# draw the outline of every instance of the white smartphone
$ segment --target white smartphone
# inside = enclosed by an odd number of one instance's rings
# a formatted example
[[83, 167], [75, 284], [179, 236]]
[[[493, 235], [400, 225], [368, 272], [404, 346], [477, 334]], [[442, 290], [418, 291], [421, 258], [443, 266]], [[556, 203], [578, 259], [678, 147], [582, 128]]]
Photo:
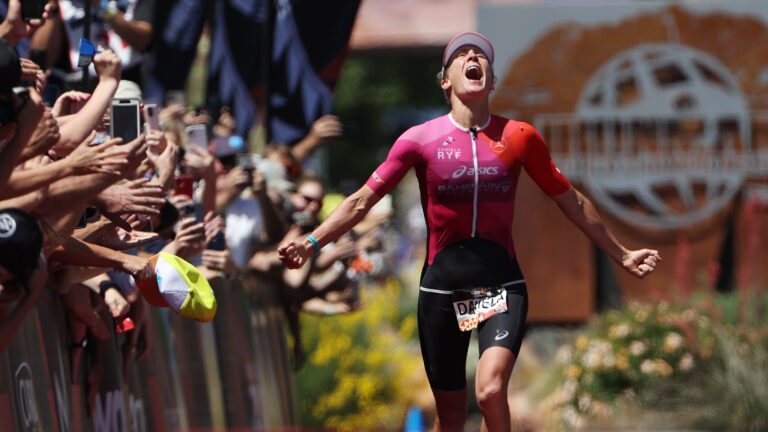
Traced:
[[185, 128], [185, 131], [188, 137], [188, 146], [196, 146], [200, 147], [208, 152], [208, 142], [207, 129], [205, 125], [192, 125]]
[[140, 104], [139, 100], [134, 98], [126, 99], [112, 99], [110, 107], [110, 113], [111, 117], [110, 124], [110, 131], [113, 138], [121, 137], [123, 141], [122, 143], [125, 144], [137, 138], [141, 133], [140, 110]]

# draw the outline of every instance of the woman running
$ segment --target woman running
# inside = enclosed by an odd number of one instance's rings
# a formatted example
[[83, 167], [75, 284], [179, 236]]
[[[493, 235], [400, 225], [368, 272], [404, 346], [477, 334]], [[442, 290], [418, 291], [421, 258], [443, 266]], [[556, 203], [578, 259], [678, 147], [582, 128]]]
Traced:
[[554, 164], [541, 135], [529, 124], [490, 114], [489, 97], [494, 87], [493, 48], [488, 39], [479, 33], [465, 32], [454, 37], [445, 48], [439, 82], [451, 107], [450, 113], [409, 129], [394, 144], [387, 158], [373, 173], [365, 185], [349, 197], [319, 226], [302, 241], [287, 242], [279, 247], [280, 258], [288, 268], [299, 268], [324, 245], [338, 238], [357, 224], [377, 201], [396, 186], [410, 168], [414, 168], [419, 181], [422, 203], [428, 229], [427, 257], [421, 276], [418, 310], [419, 333], [423, 360], [437, 406], [436, 431], [461, 431], [466, 420], [468, 399], [465, 366], [471, 328], [478, 328], [480, 358], [477, 367], [475, 388], [478, 404], [483, 414], [483, 431], [509, 431], [511, 427], [510, 411], [507, 401], [507, 387], [521, 344], [528, 307], [526, 285], [518, 264], [511, 234], [515, 193], [520, 170], [524, 169], [540, 188], [553, 199], [568, 218], [615, 261], [635, 276], [642, 278], [652, 272], [661, 259], [657, 250], [628, 250], [608, 231], [590, 201], [574, 188]]

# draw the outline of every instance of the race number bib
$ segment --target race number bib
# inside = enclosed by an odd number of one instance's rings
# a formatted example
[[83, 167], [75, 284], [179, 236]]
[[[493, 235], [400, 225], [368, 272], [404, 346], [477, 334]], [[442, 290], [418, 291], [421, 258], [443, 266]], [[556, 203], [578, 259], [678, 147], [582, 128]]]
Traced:
[[507, 293], [506, 289], [498, 289], [478, 288], [478, 289], [467, 291], [456, 291], [453, 295], [453, 305], [456, 315], [459, 327], [461, 331], [469, 331], [475, 328], [482, 322], [488, 319], [495, 314], [507, 311]]

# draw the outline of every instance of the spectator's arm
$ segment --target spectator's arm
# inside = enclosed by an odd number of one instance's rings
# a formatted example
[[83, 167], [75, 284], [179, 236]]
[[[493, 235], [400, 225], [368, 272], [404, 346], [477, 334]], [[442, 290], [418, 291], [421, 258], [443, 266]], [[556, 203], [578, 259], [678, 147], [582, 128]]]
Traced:
[[335, 302], [331, 302], [322, 298], [314, 297], [301, 304], [302, 311], [317, 314], [331, 315], [351, 312], [355, 310], [351, 305], [346, 302], [341, 301]]
[[50, 112], [46, 111], [42, 116], [35, 129], [27, 145], [25, 145], [18, 159], [18, 163], [22, 163], [35, 157], [47, 154], [52, 147], [59, 141], [60, 137], [58, 122], [55, 120]]
[[322, 270], [330, 267], [334, 262], [351, 258], [354, 258], [358, 252], [356, 242], [348, 235], [343, 236], [330, 247], [323, 248], [318, 255], [313, 264], [313, 268]]
[[26, 170], [18, 170], [14, 171], [7, 183], [0, 191], [0, 198], [9, 198], [24, 195], [43, 186], [54, 182], [62, 178], [72, 174], [65, 160], [58, 161]]
[[215, 211], [217, 190], [216, 185], [215, 158], [207, 151], [197, 146], [190, 146], [183, 161], [183, 164], [187, 172], [197, 179], [204, 180], [205, 185], [203, 190], [201, 199], [203, 206], [204, 214]]
[[248, 183], [248, 176], [245, 170], [238, 166], [235, 166], [224, 175], [219, 177], [217, 181], [216, 207], [216, 211], [223, 212], [241, 193]]
[[48, 164], [25, 170], [18, 170], [14, 172], [5, 187], [0, 193], [0, 198], [4, 198], [22, 195], [68, 176], [95, 173], [118, 174], [120, 168], [127, 164], [127, 149], [111, 148], [118, 141], [112, 140], [99, 146], [88, 146], [91, 137], [85, 141], [68, 157]]
[[46, 65], [39, 65], [45, 69], [57, 64], [61, 55], [65, 50], [63, 46], [63, 30], [62, 23], [59, 16], [59, 12], [57, 11], [52, 13], [51, 18], [46, 20], [44, 24], [34, 32], [30, 38], [31, 44], [31, 49], [38, 50], [44, 50], [46, 53]]
[[266, 182], [263, 173], [256, 171], [253, 176], [253, 182], [252, 189], [259, 202], [260, 211], [263, 223], [262, 240], [269, 245], [277, 242], [286, 234], [286, 228], [276, 207], [272, 202], [267, 193]]
[[266, 273], [271, 269], [281, 265], [278, 254], [276, 249], [272, 249], [267, 251], [258, 251], [251, 257], [248, 263], [248, 268], [259, 272]]
[[113, 175], [101, 174], [92, 174], [90, 175], [69, 177], [59, 180], [50, 186], [44, 200], [34, 209], [30, 209], [34, 217], [42, 217], [59, 214], [69, 211], [74, 207], [82, 207], [102, 190], [120, 178]]
[[308, 134], [300, 141], [291, 147], [291, 153], [300, 165], [329, 138], [341, 136], [343, 130], [343, 126], [337, 117], [329, 114], [321, 117], [314, 122]]
[[[164, 132], [151, 130], [147, 136], [147, 142], [148, 146], [147, 157], [149, 161], [154, 167], [157, 179], [152, 181], [160, 185], [165, 192], [170, 192], [174, 185], [174, 176], [179, 148], [176, 144], [167, 141]], [[153, 151], [158, 148], [164, 149], [158, 155]]]
[[[257, 252], [251, 257], [247, 265], [251, 269], [262, 272], [266, 272], [273, 268], [273, 267], [281, 265], [278, 253], [274, 247], [270, 249]], [[280, 243], [290, 240], [296, 239], [301, 233], [301, 228], [294, 224], [285, 234]]]
[[91, 96], [82, 108], [68, 121], [60, 126], [60, 133], [61, 137], [57, 147], [64, 148], [71, 148], [81, 143], [101, 122], [104, 114], [107, 110], [116, 91], [121, 75], [121, 66], [119, 58], [110, 50], [100, 46], [101, 53], [95, 55], [93, 60], [94, 66], [99, 77], [99, 82]]
[[151, 23], [144, 21], [130, 21], [126, 20], [122, 12], [118, 11], [112, 19], [108, 20], [110, 27], [128, 44], [134, 49], [140, 52], [146, 51], [152, 40], [153, 28]]
[[105, 273], [106, 269], [102, 267], [70, 266], [67, 266], [54, 273], [53, 278], [52, 289], [59, 294], [63, 294], [68, 292], [69, 288], [74, 285], [98, 276]]
[[349, 280], [346, 276], [347, 266], [340, 261], [337, 261], [332, 267], [323, 271], [319, 271], [315, 268], [311, 276], [307, 282], [314, 292], [326, 292], [334, 285], [339, 285], [341, 289], [348, 284]]
[[64, 243], [53, 250], [50, 259], [66, 265], [88, 266], [106, 268], [112, 268], [123, 271], [132, 275], [136, 280], [142, 280], [151, 277], [154, 273], [151, 263], [145, 258], [130, 255], [97, 245], [81, 241], [71, 237], [64, 241]]
[[18, 161], [24, 147], [29, 141], [36, 129], [38, 123], [43, 115], [44, 109], [41, 96], [34, 89], [28, 88], [29, 100], [25, 103], [17, 94], [11, 94], [14, 109], [21, 109], [17, 117], [15, 132], [12, 125], [0, 132], [6, 134], [13, 131], [13, 136], [0, 150], [0, 186], [6, 183]]
[[31, 213], [45, 199], [47, 194], [46, 191], [38, 189], [27, 194], [4, 200], [0, 201], [0, 208], [17, 208], [23, 210], [28, 213]]
[[[78, 206], [83, 206], [100, 192], [120, 179], [119, 175], [99, 173], [64, 178], [49, 186], [44, 194], [45, 198], [37, 208], [31, 210], [32, 216], [41, 217], [58, 214]], [[135, 140], [120, 147], [120, 152], [125, 151], [129, 163], [121, 168], [125, 171], [135, 170], [135, 165], [140, 161], [146, 149], [142, 135]], [[108, 144], [111, 140], [101, 145]]]

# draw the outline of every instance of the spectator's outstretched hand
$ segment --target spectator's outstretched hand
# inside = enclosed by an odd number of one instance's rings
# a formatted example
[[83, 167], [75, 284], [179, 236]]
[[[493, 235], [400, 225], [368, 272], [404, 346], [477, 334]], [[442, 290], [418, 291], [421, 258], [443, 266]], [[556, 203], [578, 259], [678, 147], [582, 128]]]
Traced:
[[179, 150], [179, 146], [173, 143], [167, 142], [163, 145], [158, 145], [157, 148], [162, 148], [161, 152], [157, 154], [152, 150], [153, 146], [151, 138], [152, 134], [151, 132], [147, 139], [148, 145], [147, 158], [155, 170], [158, 177], [162, 179], [166, 176], [172, 178], [176, 167], [177, 158]]
[[97, 240], [94, 243], [116, 250], [126, 250], [144, 245], [156, 241], [161, 238], [159, 234], [152, 232], [147, 232], [136, 230], [128, 231], [116, 226], [109, 229]]
[[202, 264], [212, 270], [220, 272], [229, 275], [233, 274], [236, 268], [236, 265], [231, 255], [231, 252], [227, 249], [219, 251], [215, 250], [205, 249], [202, 254]]
[[149, 259], [141, 257], [126, 254], [122, 254], [121, 270], [132, 275], [136, 281], [149, 279], [155, 276], [155, 271]]
[[150, 153], [160, 154], [165, 150], [167, 142], [164, 131], [160, 130], [152, 129], [147, 129], [146, 134], [146, 140], [148, 147]]
[[[17, 117], [18, 127], [18, 132], [22, 132], [26, 128], [30, 128], [29, 131], [34, 131], [38, 123], [41, 119], [45, 111], [45, 107], [41, 95], [31, 88], [28, 88], [29, 99], [23, 106], [15, 107], [16, 110], [21, 109]], [[23, 103], [18, 95], [13, 94], [13, 97], [20, 106]]]
[[213, 211], [209, 211], [205, 216], [204, 220], [205, 230], [205, 246], [212, 241], [215, 236], [223, 229], [224, 224], [224, 220], [220, 215], [216, 215]]
[[205, 178], [212, 174], [215, 174], [215, 165], [214, 167], [215, 158], [207, 151], [197, 146], [190, 146], [182, 162], [186, 172], [188, 173], [197, 179]]
[[177, 232], [173, 241], [164, 247], [164, 252], [179, 256], [180, 258], [188, 259], [197, 255], [204, 249], [206, 240], [205, 224], [201, 222], [197, 224], [193, 217], [186, 217], [179, 223]]
[[248, 174], [241, 166], [236, 166], [227, 172], [223, 186], [224, 190], [233, 195], [239, 195], [242, 190], [249, 185], [248, 180]]
[[27, 58], [20, 58], [21, 70], [22, 68], [21, 77], [21, 81], [34, 82], [35, 84], [35, 88], [41, 95], [44, 92], [47, 81], [45, 73], [41, 67], [31, 60]]
[[[144, 134], [141, 134], [134, 140], [126, 144], [122, 144], [128, 151], [128, 158], [129, 162], [124, 171], [124, 177], [129, 178], [133, 178], [132, 175], [146, 158], [147, 146]], [[114, 139], [120, 139], [119, 137]]]
[[114, 317], [121, 317], [127, 314], [130, 310], [130, 305], [120, 291], [113, 287], [109, 287], [104, 293], [104, 301], [110, 313]]
[[160, 185], [149, 184], [149, 179], [142, 178], [135, 180], [113, 185], [101, 192], [96, 199], [96, 205], [105, 217], [128, 232], [132, 230], [131, 225], [119, 216], [127, 214], [135, 214], [156, 215], [160, 213], [159, 209], [165, 202], [164, 198], [165, 193]]
[[316, 120], [312, 125], [309, 133], [313, 135], [317, 138], [322, 140], [324, 139], [338, 137], [342, 135], [343, 131], [343, 126], [338, 117], [328, 114]]
[[60, 95], [54, 103], [51, 112], [54, 118], [64, 115], [74, 114], [76, 113], [75, 108], [76, 104], [80, 102], [86, 101], [91, 98], [91, 94], [79, 91], [71, 90], [73, 91], [68, 91]]
[[93, 146], [90, 144], [94, 139], [96, 134], [93, 131], [67, 158], [73, 174], [79, 175], [93, 173], [103, 173], [121, 176], [123, 168], [128, 164], [128, 159], [129, 149], [117, 146], [115, 145], [121, 141], [117, 139], [110, 139], [101, 144]]
[[27, 160], [47, 153], [60, 139], [60, 134], [57, 122], [49, 111], [45, 111], [42, 116], [36, 127], [34, 132], [28, 144], [23, 150], [20, 160]]
[[183, 121], [187, 126], [194, 125], [207, 124], [211, 122], [211, 116], [205, 111], [203, 110], [198, 112], [190, 111], [186, 112], [183, 116]]

